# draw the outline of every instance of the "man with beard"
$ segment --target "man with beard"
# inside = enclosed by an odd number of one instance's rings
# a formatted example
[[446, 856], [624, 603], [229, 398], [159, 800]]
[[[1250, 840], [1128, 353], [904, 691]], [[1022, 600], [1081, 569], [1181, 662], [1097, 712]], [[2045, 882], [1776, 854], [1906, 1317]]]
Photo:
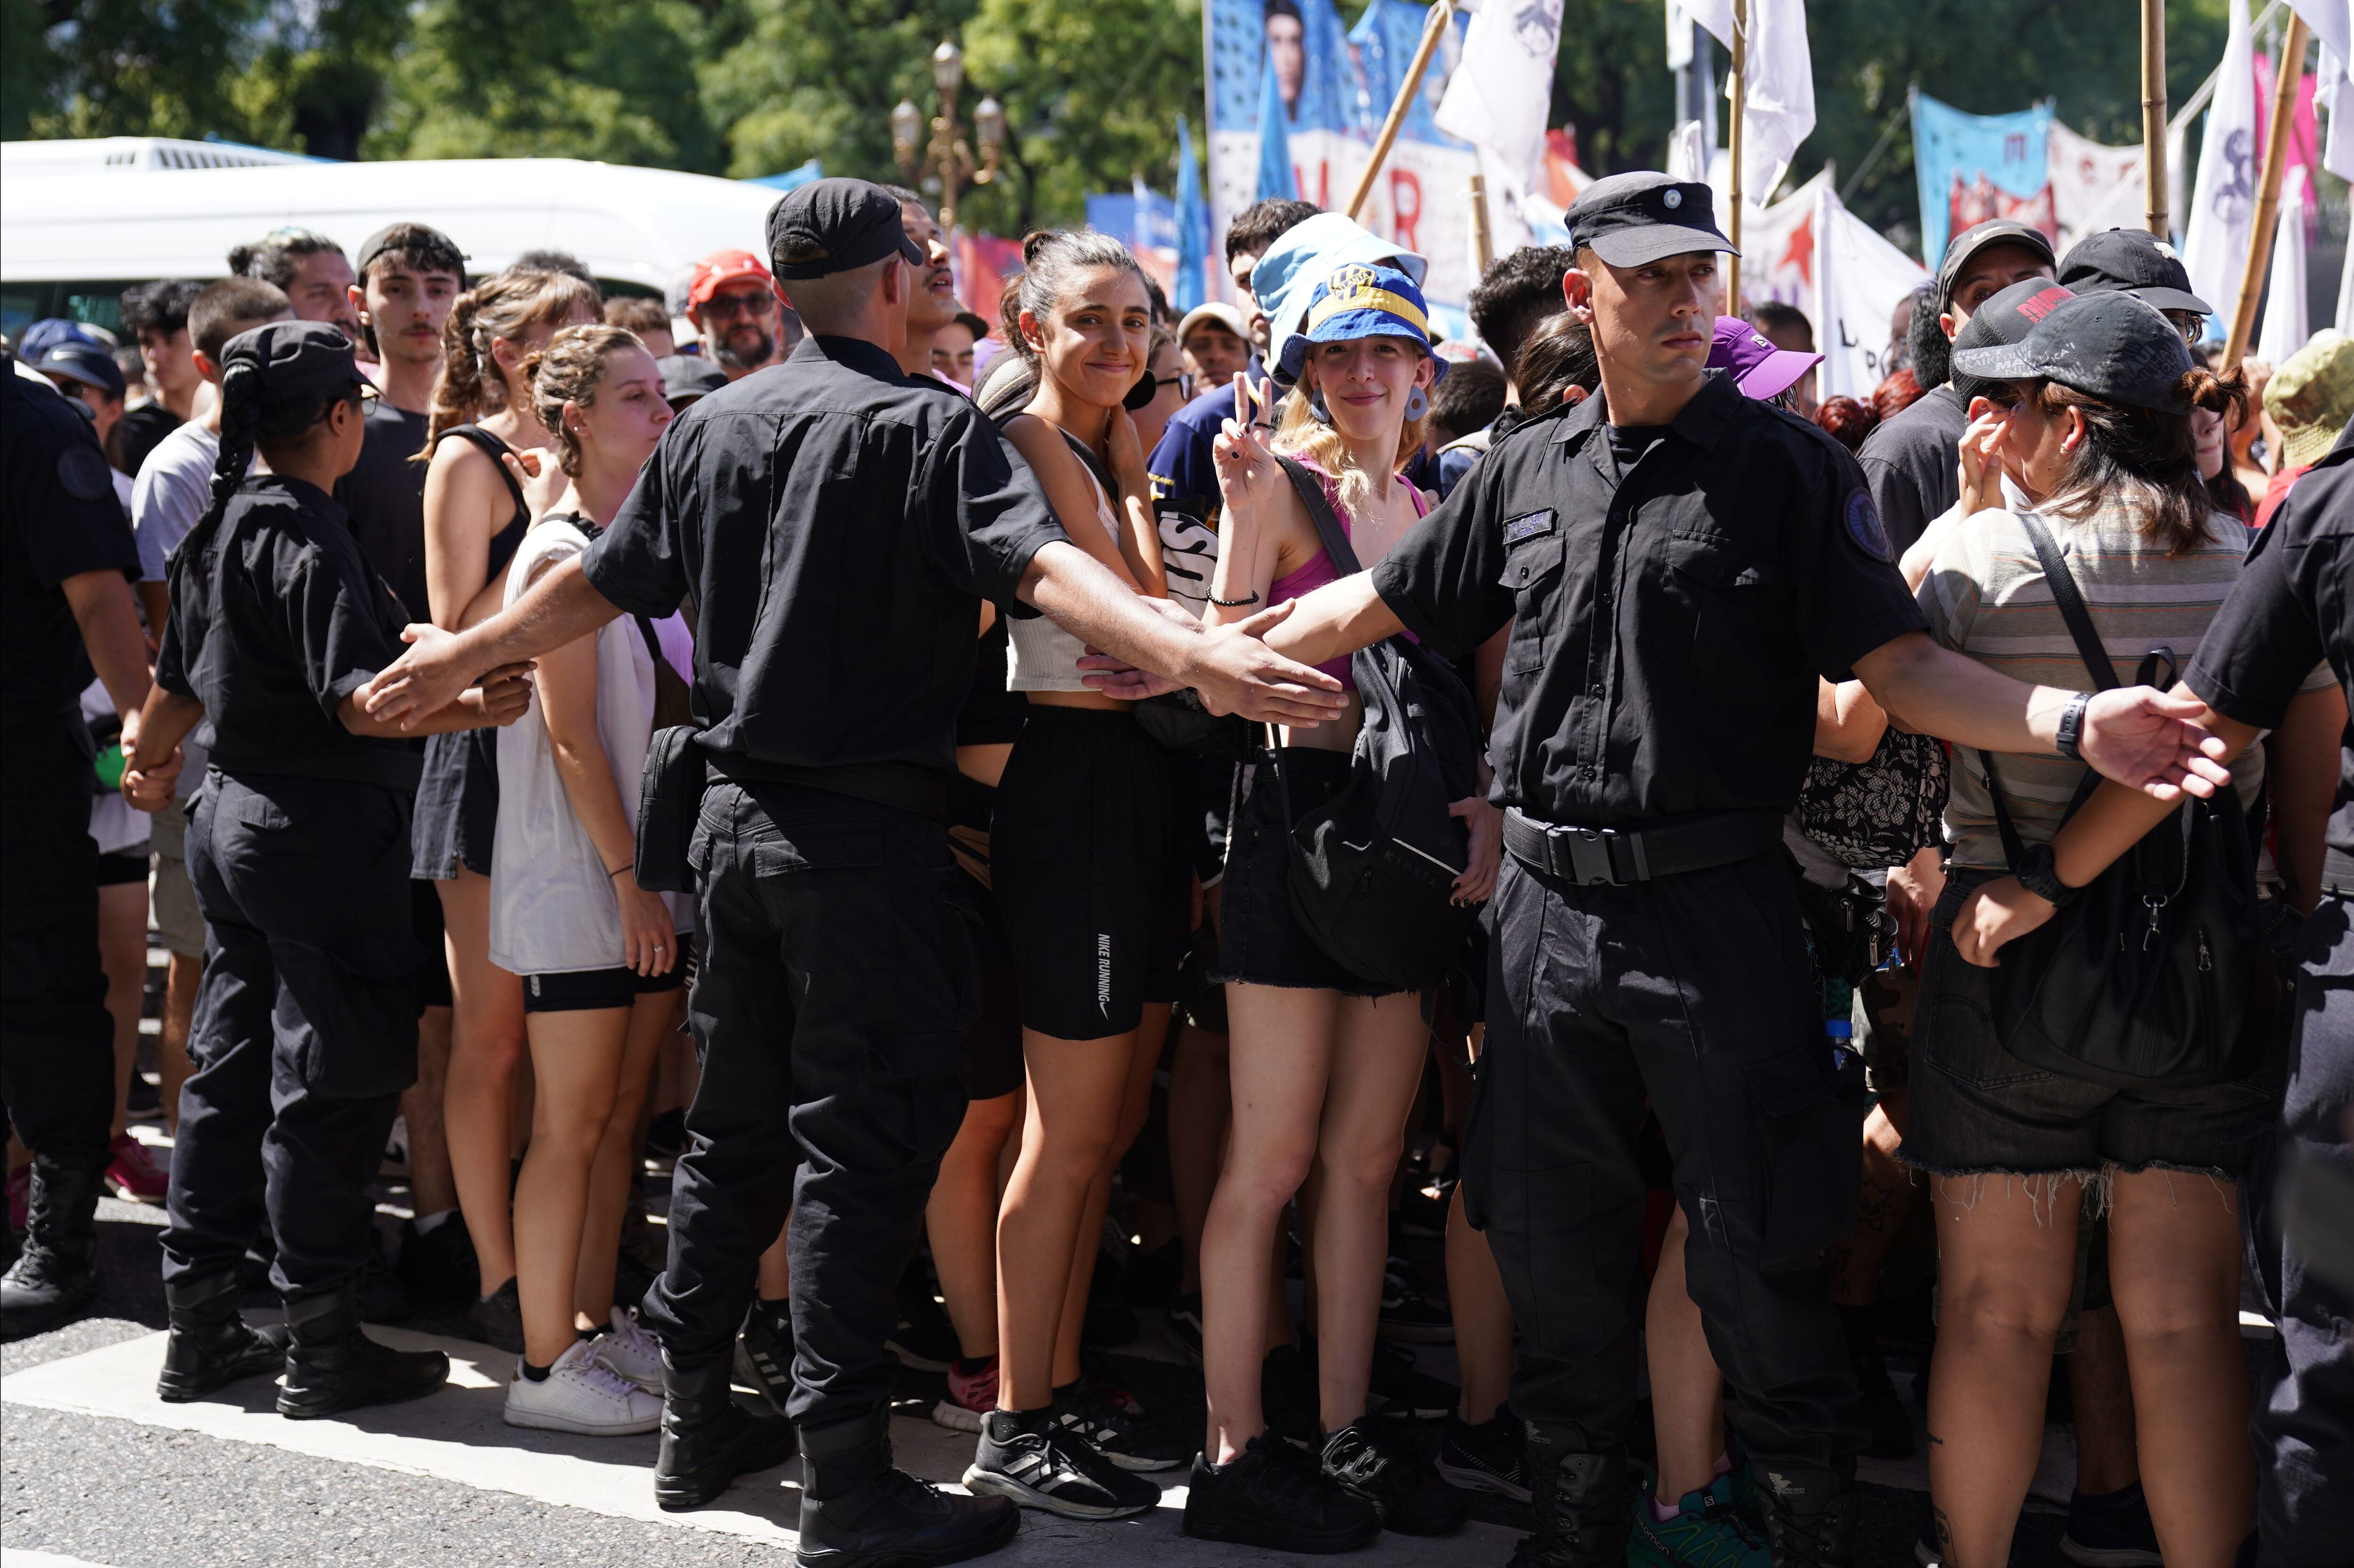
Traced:
[[291, 227], [279, 228], [254, 244], [233, 247], [227, 257], [229, 275], [259, 279], [284, 291], [297, 319], [325, 322], [335, 326], [355, 345], [355, 355], [362, 364], [374, 363], [373, 352], [366, 344], [353, 299], [355, 273], [340, 245], [322, 233]]
[[769, 268], [748, 251], [731, 249], [713, 253], [695, 264], [689, 290], [687, 314], [700, 334], [703, 353], [721, 367], [732, 382], [779, 362], [791, 345], [780, 317], [782, 304]]
[[956, 296], [949, 245], [932, 211], [920, 195], [903, 186], [884, 187], [899, 204], [906, 236], [925, 254], [924, 265], [915, 270], [914, 291], [908, 305], [906, 344], [896, 356], [901, 370], [910, 376], [934, 378], [932, 354], [935, 336], [954, 324], [963, 309]]

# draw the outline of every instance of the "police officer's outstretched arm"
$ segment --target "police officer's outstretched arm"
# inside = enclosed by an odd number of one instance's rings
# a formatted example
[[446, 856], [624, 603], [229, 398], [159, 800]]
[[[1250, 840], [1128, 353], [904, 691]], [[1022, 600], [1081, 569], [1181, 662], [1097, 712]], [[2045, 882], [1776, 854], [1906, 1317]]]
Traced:
[[[509, 609], [458, 634], [415, 623], [403, 630], [409, 649], [355, 693], [357, 713], [374, 727], [355, 733], [423, 734], [437, 728], [470, 727], [468, 724], [439, 722], [478, 681], [500, 679], [527, 665], [530, 658], [594, 631], [621, 613], [584, 575], [578, 556], [555, 567]], [[522, 710], [504, 717], [475, 717], [473, 724], [511, 722]]]

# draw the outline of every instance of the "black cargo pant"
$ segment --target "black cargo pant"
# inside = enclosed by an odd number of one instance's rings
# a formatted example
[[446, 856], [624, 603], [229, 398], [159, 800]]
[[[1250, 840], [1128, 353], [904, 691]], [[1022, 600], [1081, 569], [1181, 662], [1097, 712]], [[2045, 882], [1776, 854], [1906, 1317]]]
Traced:
[[894, 1287], [915, 1247], [938, 1165], [965, 1114], [965, 1026], [977, 999], [970, 933], [947, 897], [953, 865], [942, 823], [854, 798], [789, 785], [715, 783], [705, 796], [690, 853], [699, 885], [698, 961], [689, 1002], [703, 1072], [686, 1122], [691, 1142], [673, 1176], [667, 1269], [646, 1298], [647, 1317], [674, 1363], [692, 1371], [729, 1353], [753, 1290], [757, 1260], [790, 1213], [791, 1313], [798, 1344], [790, 1416], [815, 1427], [882, 1410], [898, 1370], [884, 1341], [898, 1319]]
[[86, 731], [78, 712], [67, 711], [52, 718], [0, 726], [0, 1092], [8, 1119], [24, 1145], [65, 1169], [95, 1173], [107, 1166], [113, 1105], [112, 1020], [105, 1006], [107, 984], [98, 952], [97, 849], [88, 832], [94, 784]]
[[1576, 1428], [1571, 1446], [1594, 1452], [1620, 1443], [1635, 1402], [1645, 1286], [1640, 1253], [1646, 1190], [1636, 1150], [1647, 1098], [1658, 1114], [1673, 1162], [1673, 1182], [1689, 1224], [1688, 1285], [1733, 1397], [1730, 1423], [1753, 1459], [1849, 1475], [1866, 1437], [1840, 1327], [1828, 1298], [1821, 1251], [1852, 1229], [1860, 1179], [1861, 1094], [1835, 1073], [1811, 985], [1792, 872], [1779, 850], [1742, 863], [1627, 886], [1575, 886], [1506, 856], [1493, 906], [1486, 1035], [1465, 1169], [1467, 1202], [1494, 1250], [1520, 1330], [1511, 1405], [1525, 1419]]
[[2287, 1090], [2278, 1141], [2243, 1181], [2260, 1278], [2280, 1329], [2260, 1376], [2252, 1427], [2258, 1461], [2257, 1528], [2261, 1568], [2318, 1568], [2345, 1562], [2354, 1534], [2354, 1283], [2324, 1277], [2313, 1268], [2315, 1243], [2335, 1227], [2335, 1252], [2342, 1260], [2354, 1246], [2354, 1215], [2343, 1200], [2344, 1184], [2316, 1180], [2333, 1165], [2341, 1176], [2354, 1170], [2347, 1118], [2354, 1104], [2354, 899], [2327, 895], [2305, 924]]
[[415, 1079], [418, 957], [409, 915], [410, 795], [377, 785], [305, 778], [229, 777], [212, 769], [190, 811], [187, 866], [208, 930], [207, 954], [188, 1042], [196, 1071], [183, 1089], [164, 1245], [165, 1283], [210, 1277], [236, 1268], [265, 1216], [277, 1243], [272, 1283], [288, 1297], [331, 1291], [356, 1274], [367, 1257], [374, 1206], [366, 1186], [376, 1174], [401, 1092]]

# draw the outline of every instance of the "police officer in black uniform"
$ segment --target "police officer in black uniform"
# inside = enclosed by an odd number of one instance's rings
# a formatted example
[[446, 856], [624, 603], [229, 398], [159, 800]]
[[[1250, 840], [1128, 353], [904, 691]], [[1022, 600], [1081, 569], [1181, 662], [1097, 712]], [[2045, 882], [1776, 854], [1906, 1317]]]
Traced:
[[1847, 1563], [1851, 1551], [1853, 1457], [1867, 1437], [1820, 1253], [1853, 1227], [1861, 1103], [1835, 1068], [1812, 991], [1793, 877], [1778, 836], [1811, 754], [1817, 680], [1861, 677], [1882, 703], [1917, 726], [1971, 744], [2066, 750], [2132, 781], [2180, 776], [2205, 738], [2180, 720], [2192, 705], [2144, 689], [2092, 698], [2016, 683], [1929, 643], [1853, 458], [1806, 421], [1747, 398], [1703, 367], [1721, 293], [1709, 187], [1639, 172], [1596, 181], [1567, 215], [1578, 262], [1564, 281], [1568, 308], [1594, 331], [1603, 395], [1519, 428], [1373, 571], [1317, 590], [1267, 641], [1298, 659], [1320, 661], [1403, 629], [1456, 657], [1511, 624], [1492, 747], [1508, 854], [1494, 901], [1488, 1035], [1466, 1164], [1466, 1191], [1495, 1248], [1521, 1330], [1512, 1405], [1526, 1419], [1537, 1530], [1515, 1564], [1615, 1565], [1624, 1553], [1634, 1493], [1622, 1436], [1635, 1401], [1644, 1183], [1635, 1147], [1647, 1099], [1664, 1127], [1691, 1234], [1688, 1281], [1734, 1398], [1729, 1420], [1758, 1477], [1776, 1563]]
[[[360, 713], [354, 691], [395, 657], [405, 616], [388, 587], [365, 562], [329, 490], [356, 460], [364, 434], [360, 382], [349, 342], [330, 323], [282, 321], [239, 335], [223, 352], [222, 440], [211, 507], [172, 556], [171, 609], [126, 791], [152, 810], [171, 799], [166, 772], [180, 737], [207, 715], [215, 736], [208, 771], [190, 811], [187, 860], [210, 939], [188, 1046], [197, 1070], [184, 1088], [163, 1250], [170, 1337], [158, 1390], [166, 1400], [192, 1400], [239, 1378], [285, 1369], [280, 1414], [304, 1419], [432, 1393], [447, 1374], [440, 1352], [395, 1352], [359, 1330], [355, 1278], [368, 1254], [374, 1204], [367, 1193], [401, 1092], [415, 1076], [417, 955], [408, 923], [409, 810], [421, 765], [418, 741]], [[287, 1348], [247, 1327], [237, 1313], [239, 1265], [265, 1215], [277, 1245], [271, 1280], [286, 1299]], [[419, 729], [467, 728], [519, 715], [527, 689], [512, 671], [431, 715]], [[270, 472], [244, 477], [257, 447]]]
[[1230, 636], [1138, 596], [1066, 540], [1034, 476], [969, 400], [897, 369], [917, 251], [893, 197], [871, 183], [834, 177], [790, 192], [768, 220], [775, 273], [811, 334], [784, 362], [704, 398], [674, 422], [620, 516], [578, 562], [562, 564], [504, 614], [453, 637], [429, 630], [368, 697], [377, 714], [395, 716], [443, 700], [469, 671], [558, 646], [622, 612], [666, 615], [691, 594], [699, 614], [694, 705], [709, 775], [693, 842], [702, 948], [689, 1010], [705, 1065], [672, 1200], [668, 1268], [643, 1305], [663, 1347], [665, 1404], [655, 1494], [664, 1507], [697, 1507], [790, 1452], [791, 1441], [729, 1400], [730, 1351], [752, 1292], [757, 1256], [790, 1213], [795, 1386], [789, 1406], [803, 1456], [802, 1561], [831, 1565], [950, 1562], [1002, 1546], [1018, 1528], [1012, 1502], [935, 1492], [891, 1467], [885, 1417], [896, 1364], [884, 1344], [937, 1167], [964, 1113], [965, 1021], [977, 1005], [970, 937], [946, 898], [953, 866], [943, 821], [957, 718], [971, 681], [980, 599], [1015, 617], [1047, 611], [1090, 643], [1201, 688], [1213, 706], [1299, 723], [1337, 711], [1337, 683], [1267, 652], [1249, 622]]
[[12, 355], [0, 355], [0, 1093], [10, 1125], [34, 1154], [25, 1248], [0, 1281], [0, 1340], [15, 1340], [55, 1327], [85, 1311], [100, 1291], [93, 1216], [109, 1153], [113, 1084], [112, 1027], [98, 950], [97, 848], [87, 832], [94, 782], [91, 736], [79, 704], [96, 670], [133, 740], [150, 678], [131, 582], [138, 575], [136, 548], [89, 419], [43, 380], [21, 375]]

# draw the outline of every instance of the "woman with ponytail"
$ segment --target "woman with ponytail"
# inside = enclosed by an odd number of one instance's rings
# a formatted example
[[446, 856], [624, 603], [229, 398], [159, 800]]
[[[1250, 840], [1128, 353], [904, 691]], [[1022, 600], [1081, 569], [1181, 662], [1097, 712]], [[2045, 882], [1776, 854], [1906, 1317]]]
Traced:
[[[358, 1328], [357, 1276], [370, 1254], [373, 1177], [402, 1091], [416, 1076], [417, 954], [407, 911], [410, 804], [420, 771], [417, 741], [361, 712], [353, 693], [399, 653], [402, 615], [390, 589], [367, 566], [329, 493], [362, 448], [361, 382], [348, 341], [331, 324], [290, 320], [236, 336], [223, 351], [221, 438], [209, 508], [172, 556], [170, 615], [126, 789], [150, 810], [170, 800], [170, 779], [154, 779], [199, 718], [212, 724], [211, 762], [191, 812], [186, 858], [211, 938], [189, 1047], [199, 1070], [185, 1084], [164, 1247], [170, 1338], [159, 1392], [165, 1400], [194, 1400], [234, 1380], [284, 1371], [280, 1413], [307, 1418], [432, 1393], [448, 1371], [439, 1351], [398, 1352], [368, 1339]], [[495, 672], [410, 732], [449, 733], [514, 721], [527, 702], [521, 667]], [[276, 1242], [271, 1280], [285, 1298], [289, 1342], [261, 1336], [238, 1317], [239, 1265], [264, 1220]], [[270, 471], [246, 477], [257, 451]]]
[[[652, 1337], [614, 1297], [615, 1268], [638, 1118], [657, 1047], [680, 1021], [693, 919], [689, 898], [644, 891], [633, 880], [634, 831], [639, 780], [663, 692], [682, 695], [693, 664], [691, 637], [677, 614], [661, 622], [625, 617], [538, 658], [533, 710], [497, 736], [501, 785], [491, 882], [490, 961], [520, 979], [534, 1082], [532, 1132], [514, 1192], [516, 1277], [525, 1345], [505, 1394], [506, 1423], [596, 1436], [651, 1431], [660, 1416], [661, 1361]], [[510, 605], [547, 570], [579, 555], [617, 513], [672, 418], [655, 361], [630, 332], [600, 325], [567, 327], [522, 364], [535, 419], [551, 433], [567, 491], [525, 537], [505, 586]]]
[[[1923, 968], [1903, 1160], [1927, 1172], [1940, 1252], [1939, 1334], [1929, 1380], [1930, 1477], [1939, 1543], [1951, 1568], [2000, 1568], [2041, 1448], [2044, 1396], [2056, 1336], [2068, 1311], [2084, 1215], [2107, 1213], [2109, 1283], [2126, 1346], [2144, 1497], [2168, 1568], [2224, 1568], [2250, 1530], [2253, 1468], [2246, 1438], [2250, 1391], [2239, 1340], [2241, 1230], [2236, 1187], [2277, 1116], [2284, 1065], [2275, 1044], [2233, 1077], [2125, 1089], [2039, 1068], [2009, 1054], [1990, 1023], [1989, 953], [1958, 946], [1979, 908], [2002, 909], [2057, 884], [2051, 842], [2087, 773], [2067, 757], [1956, 750], [1946, 823], [1950, 867]], [[2202, 477], [2196, 416], [2237, 416], [2246, 397], [2243, 376], [2195, 367], [2179, 333], [2158, 311], [2128, 294], [2102, 291], [2061, 302], [2019, 344], [1956, 351], [1955, 372], [1995, 384], [1996, 425], [1983, 444], [2030, 506], [1988, 505], [1965, 518], [1939, 546], [1918, 592], [1934, 639], [2018, 679], [2082, 691], [2095, 686], [2040, 560], [2033, 529], [2049, 532], [2109, 660], [2125, 679], [2155, 649], [2187, 666], [2240, 573], [2252, 534], [2216, 506]], [[2264, 780], [2264, 752], [2253, 750], [2232, 768], [2243, 801], [2253, 803]], [[2137, 1499], [2121, 1493], [2079, 1500], [2123, 1512]], [[2335, 686], [2326, 665], [2305, 681], [2308, 693]], [[2273, 897], [2277, 876], [2260, 860], [2259, 893]], [[2022, 848], [2006, 848], [2004, 817]]]
[[[1186, 935], [1190, 881], [1182, 758], [1144, 734], [1129, 705], [1090, 691], [1080, 676], [1081, 641], [1051, 622], [1034, 618], [1010, 620], [1010, 686], [1028, 705], [995, 790], [990, 838], [992, 890], [1011, 949], [1028, 1086], [1027, 1115], [998, 1224], [999, 1361], [996, 1410], [984, 1417], [967, 1487], [1076, 1519], [1127, 1518], [1157, 1506], [1160, 1489], [1130, 1473], [1180, 1463], [1178, 1447], [1146, 1444], [1123, 1409], [1081, 1379], [1079, 1343], [1112, 1168], [1141, 1126]], [[1049, 232], [1024, 239], [1024, 274], [1007, 289], [1001, 313], [1031, 388], [1027, 400], [1000, 416], [1006, 436], [1034, 469], [1070, 539], [1138, 593], [1163, 596], [1161, 559], [1141, 446], [1124, 402], [1147, 376], [1152, 323], [1150, 297], [1137, 262], [1119, 242], [1094, 233]], [[1022, 381], [993, 373], [989, 408]]]
[[[1208, 1434], [1192, 1478], [1186, 1531], [1284, 1552], [1336, 1552], [1363, 1544], [1382, 1529], [1437, 1535], [1460, 1527], [1468, 1508], [1425, 1456], [1368, 1414], [1368, 1392], [1387, 1253], [1388, 1195], [1429, 1044], [1422, 997], [1363, 982], [1320, 948], [1292, 914], [1287, 890], [1291, 819], [1320, 808], [1345, 781], [1363, 713], [1346, 659], [1323, 666], [1352, 694], [1341, 722], [1281, 734], [1281, 780], [1264, 764], [1245, 768], [1229, 840], [1215, 980], [1226, 982], [1233, 1106], [1229, 1144], [1201, 1243]], [[1408, 276], [1388, 266], [1345, 264], [1314, 283], [1302, 330], [1287, 342], [1277, 374], [1292, 384], [1278, 408], [1273, 383], [1261, 399], [1236, 376], [1236, 414], [1214, 446], [1225, 521], [1207, 619], [1240, 621], [1340, 575], [1280, 453], [1316, 482], [1363, 567], [1376, 564], [1426, 511], [1430, 502], [1398, 471], [1421, 441], [1430, 387], [1446, 368], [1431, 353], [1424, 299]], [[1313, 1255], [1321, 1462], [1268, 1428], [1260, 1395], [1282, 1213], [1314, 1172], [1302, 1216]], [[1484, 902], [1495, 884], [1500, 847], [1499, 813], [1477, 797], [1452, 808], [1472, 826], [1470, 863], [1452, 888], [1458, 903]]]
[[[553, 502], [566, 478], [551, 456], [555, 440], [535, 411], [524, 361], [564, 326], [597, 323], [601, 306], [594, 288], [570, 273], [514, 268], [486, 279], [457, 299], [444, 328], [444, 361], [420, 460], [428, 463], [424, 497], [425, 570], [432, 621], [444, 629], [460, 630], [497, 610], [504, 600], [506, 568], [533, 518]], [[478, 1267], [479, 1294], [467, 1317], [480, 1337], [505, 1351], [524, 1350], [510, 1212], [514, 1085], [525, 1046], [521, 981], [488, 958], [490, 874], [497, 815], [497, 747], [491, 736], [451, 734], [429, 740], [414, 827], [416, 878], [436, 882], [442, 906], [453, 1014], [444, 1115], [451, 1173]]]

